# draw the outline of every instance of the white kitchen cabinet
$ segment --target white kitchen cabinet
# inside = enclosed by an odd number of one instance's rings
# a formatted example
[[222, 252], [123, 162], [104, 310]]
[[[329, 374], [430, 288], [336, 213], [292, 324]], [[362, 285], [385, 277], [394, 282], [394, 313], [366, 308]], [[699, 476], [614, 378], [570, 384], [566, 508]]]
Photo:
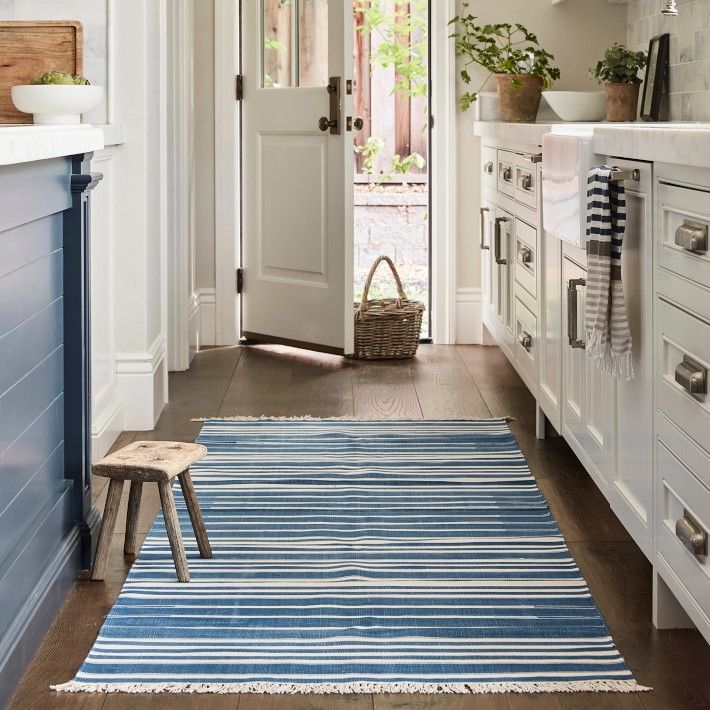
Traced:
[[481, 280], [483, 311], [483, 322], [487, 329], [493, 334], [497, 318], [496, 298], [497, 288], [497, 269], [494, 268], [492, 256], [494, 241], [495, 215], [495, 207], [493, 203], [483, 198], [480, 214], [480, 238], [482, 273]]

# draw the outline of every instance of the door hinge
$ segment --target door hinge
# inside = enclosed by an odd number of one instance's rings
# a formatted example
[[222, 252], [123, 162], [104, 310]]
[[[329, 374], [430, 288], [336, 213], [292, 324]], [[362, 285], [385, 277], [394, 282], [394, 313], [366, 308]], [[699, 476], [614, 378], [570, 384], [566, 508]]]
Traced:
[[244, 272], [243, 268], [238, 268], [236, 272], [236, 290], [237, 294], [242, 294], [244, 289]]
[[243, 75], [239, 74], [240, 75], [236, 75], [235, 87], [236, 99], [238, 101], [242, 101], [244, 98], [244, 86]]

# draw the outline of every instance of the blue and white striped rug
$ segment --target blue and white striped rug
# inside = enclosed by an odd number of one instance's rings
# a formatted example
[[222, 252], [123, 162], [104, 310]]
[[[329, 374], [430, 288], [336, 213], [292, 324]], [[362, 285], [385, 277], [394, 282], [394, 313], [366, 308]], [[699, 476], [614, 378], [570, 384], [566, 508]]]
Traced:
[[215, 555], [211, 560], [200, 559], [181, 496], [176, 495], [192, 576], [190, 584], [177, 583], [162, 516], [157, 519], [92, 650], [72, 682], [58, 688], [62, 691], [268, 693], [627, 691], [641, 690], [620, 656], [511, 433], [503, 421], [210, 420], [199, 438], [210, 454], [192, 470]]

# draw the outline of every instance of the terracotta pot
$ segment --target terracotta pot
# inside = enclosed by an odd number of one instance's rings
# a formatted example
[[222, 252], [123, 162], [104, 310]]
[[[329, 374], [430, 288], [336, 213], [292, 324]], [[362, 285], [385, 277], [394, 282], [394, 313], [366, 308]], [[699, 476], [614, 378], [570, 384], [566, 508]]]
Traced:
[[607, 112], [607, 120], [611, 122], [632, 122], [637, 121], [640, 84], [618, 83], [609, 83], [605, 85]]
[[[528, 74], [496, 74], [502, 121], [506, 122], [523, 123], [532, 123], [536, 121], [542, 97], [543, 81], [541, 77]], [[518, 86], [513, 85], [513, 78], [518, 82]]]

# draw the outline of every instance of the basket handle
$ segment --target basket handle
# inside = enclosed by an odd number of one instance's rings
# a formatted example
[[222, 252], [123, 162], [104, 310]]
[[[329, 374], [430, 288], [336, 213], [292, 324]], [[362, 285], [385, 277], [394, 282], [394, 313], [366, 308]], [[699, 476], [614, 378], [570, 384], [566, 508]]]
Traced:
[[386, 262], [390, 269], [395, 280], [398, 294], [397, 304], [398, 309], [402, 307], [402, 303], [408, 300], [403, 288], [401, 280], [393, 261], [388, 256], [380, 256], [374, 263], [367, 278], [359, 309], [360, 313], [367, 311], [367, 306], [369, 298], [369, 291], [376, 272], [381, 263]]

